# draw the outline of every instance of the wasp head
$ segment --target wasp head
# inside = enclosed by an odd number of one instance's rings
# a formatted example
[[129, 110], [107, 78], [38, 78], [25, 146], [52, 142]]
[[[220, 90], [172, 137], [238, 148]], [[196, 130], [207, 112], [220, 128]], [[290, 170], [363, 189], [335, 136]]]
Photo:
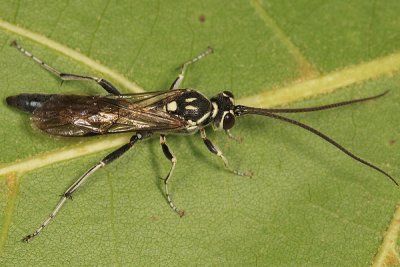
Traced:
[[213, 118], [215, 128], [221, 130], [228, 130], [232, 128], [235, 124], [234, 103], [234, 98], [233, 94], [229, 91], [223, 91], [216, 96], [210, 99], [213, 106], [212, 118]]

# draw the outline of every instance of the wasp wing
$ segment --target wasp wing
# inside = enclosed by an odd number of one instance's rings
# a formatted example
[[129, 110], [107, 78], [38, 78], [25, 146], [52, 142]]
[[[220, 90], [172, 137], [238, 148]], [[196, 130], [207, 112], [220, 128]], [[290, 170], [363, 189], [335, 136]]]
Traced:
[[148, 131], [164, 133], [171, 132], [183, 132], [187, 126], [187, 122], [181, 118], [177, 116], [169, 114], [165, 109], [165, 105], [188, 90], [189, 89], [181, 89], [179, 90], [163, 91], [135, 94], [129, 94], [117, 96], [91, 96], [69, 95], [54, 95], [40, 107], [34, 110], [32, 118], [33, 124], [41, 130], [53, 135], [70, 136], [83, 136], [133, 131]]

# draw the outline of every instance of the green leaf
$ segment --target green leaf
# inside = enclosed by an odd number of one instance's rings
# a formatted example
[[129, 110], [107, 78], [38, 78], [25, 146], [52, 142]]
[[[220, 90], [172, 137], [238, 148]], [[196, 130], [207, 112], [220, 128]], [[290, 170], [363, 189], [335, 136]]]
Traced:
[[[400, 217], [398, 208], [399, 190], [383, 175], [353, 160], [316, 136], [297, 127], [266, 118], [246, 116], [238, 119], [232, 134], [244, 138], [240, 145], [221, 133], [208, 130], [208, 137], [219, 146], [234, 168], [255, 171], [254, 178], [237, 177], [224, 170], [222, 162], [207, 150], [199, 136], [168, 136], [168, 143], [178, 159], [172, 182], [172, 192], [175, 203], [187, 212], [181, 219], [169, 208], [165, 199], [162, 179], [167, 173], [171, 165], [161, 152], [157, 137], [140, 143], [116, 162], [96, 172], [65, 206], [54, 221], [30, 244], [21, 243], [20, 239], [34, 230], [56, 205], [60, 194], [91, 166], [118, 146], [129, 140], [129, 134], [89, 138], [53, 138], [31, 128], [28, 116], [8, 107], [3, 100], [0, 122], [1, 147], [0, 166], [0, 266], [27, 265], [203, 265], [338, 266], [395, 265], [400, 263], [396, 246]], [[390, 88], [390, 94], [378, 100], [327, 111], [290, 116], [322, 131], [359, 156], [370, 161], [400, 179], [399, 157], [400, 133], [400, 41], [399, 1], [260, 1], [97, 1], [90, 4], [77, 1], [3, 1], [0, 5], [0, 67], [1, 97], [29, 92], [99, 94], [105, 93], [95, 83], [70, 81], [63, 83], [8, 46], [14, 38], [36, 55], [61, 71], [105, 77], [126, 93], [143, 88], [147, 91], [168, 88], [178, 73], [181, 64], [212, 45], [216, 53], [190, 67], [184, 83], [184, 87], [194, 87], [210, 97], [225, 89], [233, 90], [238, 103], [264, 107], [280, 105], [298, 107], [319, 105], [377, 94]]]

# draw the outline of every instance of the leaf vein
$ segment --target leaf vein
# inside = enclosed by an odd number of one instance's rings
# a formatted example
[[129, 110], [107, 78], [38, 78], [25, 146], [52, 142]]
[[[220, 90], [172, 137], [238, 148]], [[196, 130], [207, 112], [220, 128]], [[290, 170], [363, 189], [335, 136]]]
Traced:
[[68, 7], [70, 2], [68, 1], [70, 0], [66, 1], [65, 5], [64, 6], [60, 12], [55, 23], [54, 22], [54, 26], [53, 26], [51, 31], [49, 35], [49, 37], [52, 37], [54, 32], [57, 28], [59, 24], [59, 23], [61, 20], [63, 14]]
[[286, 86], [272, 90], [268, 88], [263, 89], [263, 92], [237, 100], [238, 102], [244, 105], [252, 105], [258, 107], [264, 107], [286, 105], [289, 103], [324, 94], [331, 93], [340, 88], [347, 87], [351, 85], [358, 84], [365, 81], [378, 78], [382, 76], [388, 76], [400, 71], [400, 52], [398, 52], [363, 63], [332, 72], [322, 76], [300, 82], [296, 82]]
[[0, 254], [1, 256], [4, 252], [7, 239], [9, 233], [9, 229], [12, 223], [13, 216], [15, 212], [16, 200], [18, 195], [20, 183], [20, 179], [17, 177], [15, 173], [8, 175], [6, 179], [6, 185], [8, 190], [7, 195], [7, 203], [4, 211], [4, 215], [5, 217], [3, 222], [1, 231], [0, 236]]
[[128, 70], [128, 74], [132, 73], [134, 69], [134, 66], [145, 45], [149, 39], [153, 34], [153, 32], [159, 18], [160, 12], [160, 3], [158, 0], [156, 16], [154, 20], [150, 29], [150, 34], [142, 42], [140, 46], [137, 50], [136, 54], [133, 58], [131, 65], [130, 63], [131, 67]]
[[108, 1], [105, 6], [99, 18], [94, 31], [90, 39], [89, 47], [87, 55], [91, 56], [93, 43], [96, 37], [97, 32], [98, 32], [101, 25], [101, 23], [104, 17], [110, 3], [110, 0], [108, 0]]
[[384, 236], [382, 244], [372, 263], [372, 267], [385, 266], [396, 266], [400, 265], [400, 258], [396, 250], [397, 242], [400, 230], [400, 205], [398, 204], [395, 211], [391, 222]]
[[312, 63], [307, 60], [300, 50], [292, 41], [287, 35], [279, 26], [276, 21], [272, 18], [261, 4], [259, 0], [250, 0], [251, 5], [253, 6], [256, 12], [260, 19], [264, 21], [265, 25], [270, 29], [271, 29], [280, 42], [285, 46], [292, 55], [299, 66], [301, 75], [302, 75], [301, 79], [307, 79], [319, 76], [318, 70], [314, 67]]

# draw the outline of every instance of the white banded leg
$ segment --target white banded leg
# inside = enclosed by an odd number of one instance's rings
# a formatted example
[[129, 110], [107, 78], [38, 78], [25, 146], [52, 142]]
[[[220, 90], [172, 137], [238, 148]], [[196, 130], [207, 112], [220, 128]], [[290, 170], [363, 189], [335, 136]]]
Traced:
[[169, 183], [176, 165], [177, 161], [177, 160], [173, 153], [170, 149], [166, 143], [166, 139], [164, 135], [160, 135], [160, 144], [162, 148], [163, 152], [166, 157], [172, 164], [167, 176], [164, 180], [166, 197], [169, 204], [172, 209], [181, 217], [184, 215], [184, 211], [177, 208], [173, 201], [171, 196], [169, 192]]
[[201, 138], [203, 139], [204, 143], [209, 150], [211, 152], [215, 154], [223, 160], [224, 165], [226, 169], [235, 174], [241, 176], [250, 176], [250, 178], [253, 174], [253, 172], [249, 171], [244, 172], [237, 170], [233, 169], [230, 165], [228, 161], [223, 154], [221, 150], [210, 141], [207, 137], [204, 129], [203, 127], [200, 131]]
[[91, 175], [99, 169], [110, 163], [118, 158], [131, 148], [137, 141], [143, 139], [151, 134], [142, 134], [138, 133], [131, 137], [130, 141], [126, 144], [109, 154], [96, 164], [87, 171], [72, 184], [63, 194], [60, 200], [54, 209], [51, 213], [46, 219], [32, 234], [25, 236], [22, 240], [26, 242], [30, 241], [40, 233], [55, 217], [61, 209], [67, 200], [68, 199], [72, 199], [72, 195]]
[[108, 81], [104, 79], [96, 77], [89, 76], [85, 76], [73, 74], [64, 73], [59, 71], [53, 67], [44, 62], [22, 47], [14, 40], [11, 44], [11, 46], [15, 48], [19, 51], [24, 55], [31, 59], [43, 68], [59, 78], [64, 81], [69, 80], [89, 80], [94, 81], [104, 88], [108, 93], [115, 95], [120, 95], [121, 93]]
[[170, 87], [171, 90], [180, 88], [180, 86], [184, 78], [185, 73], [187, 68], [190, 64], [194, 63], [206, 56], [212, 53], [213, 53], [213, 49], [210, 47], [208, 47], [208, 49], [200, 54], [196, 57], [188, 61], [182, 65], [180, 74], [178, 76], [174, 81]]

